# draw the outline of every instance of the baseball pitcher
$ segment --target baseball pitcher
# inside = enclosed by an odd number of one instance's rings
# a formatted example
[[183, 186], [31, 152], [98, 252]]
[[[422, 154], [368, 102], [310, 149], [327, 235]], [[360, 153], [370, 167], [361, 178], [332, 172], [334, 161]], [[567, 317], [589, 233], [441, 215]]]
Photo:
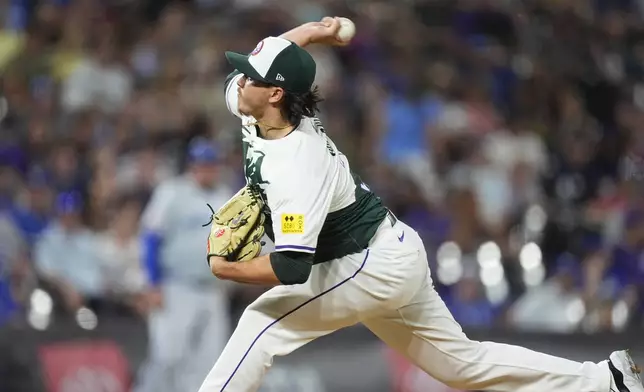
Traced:
[[[224, 91], [229, 110], [241, 119], [247, 186], [214, 215], [208, 245], [208, 262], [213, 274], [220, 279], [250, 284], [275, 285], [245, 310], [228, 344], [201, 386], [200, 392], [237, 392], [256, 391], [275, 356], [286, 355], [317, 338], [361, 322], [389, 346], [401, 353], [434, 378], [456, 389], [516, 392], [644, 392], [638, 369], [626, 351], [617, 351], [600, 363], [580, 363], [535, 352], [521, 347], [468, 340], [433, 287], [424, 246], [414, 230], [396, 218], [351, 170], [346, 158], [326, 135], [324, 127], [315, 115], [319, 98], [313, 85], [317, 64], [303, 47], [312, 43], [338, 45], [346, 43], [338, 38], [339, 19], [326, 17], [320, 22], [306, 23], [278, 37], [265, 37], [249, 55], [226, 52], [226, 57], [236, 70], [229, 77]], [[264, 231], [275, 240], [275, 251], [258, 256], [262, 245], [259, 239]]]
[[203, 206], [207, 203], [217, 207], [222, 205], [234, 194], [226, 185], [217, 181], [219, 165], [216, 150], [206, 140], [196, 139], [189, 147], [189, 157], [188, 170], [182, 175], [160, 184], [155, 190], [142, 218], [142, 227], [144, 234], [144, 261], [151, 288], [149, 296], [152, 308], [148, 316], [149, 338], [149, 352], [147, 364], [143, 368], [137, 392], [180, 392], [188, 390], [196, 390], [223, 348], [230, 335], [230, 320], [225, 282], [207, 281], [203, 275], [203, 253], [199, 251], [208, 232], [208, 228], [203, 228]]

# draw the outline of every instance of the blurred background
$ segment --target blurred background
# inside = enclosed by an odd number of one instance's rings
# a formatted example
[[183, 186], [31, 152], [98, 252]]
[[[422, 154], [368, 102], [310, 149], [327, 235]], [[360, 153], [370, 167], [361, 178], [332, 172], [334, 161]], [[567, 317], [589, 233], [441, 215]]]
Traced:
[[[148, 318], [170, 300], [152, 287], [142, 217], [162, 185], [203, 170], [210, 190], [238, 190], [243, 184], [238, 120], [226, 111], [222, 83], [230, 70], [222, 53], [226, 50], [248, 52], [263, 38], [330, 14], [351, 17], [359, 32], [346, 48], [309, 47], [318, 64], [317, 82], [325, 98], [321, 115], [325, 128], [358, 172], [402, 220], [414, 227], [425, 240], [437, 289], [471, 338], [512, 343], [577, 360], [602, 360], [614, 349], [632, 347], [635, 357], [644, 361], [644, 61], [644, 0], [279, 0], [1, 0], [0, 7], [1, 122], [0, 127], [0, 391], [110, 392], [139, 390], [150, 354]], [[317, 341], [288, 357], [278, 358], [261, 391], [327, 392], [340, 391], [453, 392], [396, 356], [358, 325]], [[221, 331], [230, 331], [243, 308], [265, 289], [241, 285], [225, 286], [225, 305], [218, 311]], [[203, 214], [191, 214], [183, 223], [194, 229], [207, 221], [209, 210], [203, 204]], [[204, 259], [183, 260], [212, 281]], [[207, 155], [195, 153], [194, 141], [209, 146]], [[208, 228], [193, 239], [204, 246]], [[196, 307], [195, 300], [181, 306]]]

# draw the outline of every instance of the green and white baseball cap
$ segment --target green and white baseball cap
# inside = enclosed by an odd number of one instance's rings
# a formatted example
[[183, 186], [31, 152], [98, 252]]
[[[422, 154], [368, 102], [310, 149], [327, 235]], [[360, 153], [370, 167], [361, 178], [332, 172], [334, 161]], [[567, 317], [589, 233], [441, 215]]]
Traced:
[[248, 55], [231, 52], [225, 53], [228, 62], [240, 72], [256, 80], [280, 87], [287, 91], [294, 93], [304, 93], [309, 91], [313, 85], [316, 73], [316, 65], [314, 60], [308, 52], [293, 42], [279, 37], [268, 37], [258, 43], [254, 50]]

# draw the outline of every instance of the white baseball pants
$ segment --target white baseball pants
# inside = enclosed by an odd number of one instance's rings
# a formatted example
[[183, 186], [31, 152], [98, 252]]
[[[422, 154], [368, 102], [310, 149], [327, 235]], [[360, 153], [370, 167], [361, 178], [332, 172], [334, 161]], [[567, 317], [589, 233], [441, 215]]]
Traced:
[[204, 381], [198, 392], [248, 392], [257, 390], [274, 357], [286, 355], [313, 340], [342, 328], [361, 322], [386, 343], [436, 379], [454, 388], [466, 390], [482, 390], [510, 392], [609, 392], [611, 376], [607, 363], [580, 363], [535, 352], [521, 347], [469, 340], [455, 321], [433, 287], [422, 241], [413, 229], [399, 221], [393, 228], [386, 218], [366, 251], [330, 262], [315, 265], [308, 281], [301, 285], [275, 287], [260, 297], [246, 309], [224, 351]]

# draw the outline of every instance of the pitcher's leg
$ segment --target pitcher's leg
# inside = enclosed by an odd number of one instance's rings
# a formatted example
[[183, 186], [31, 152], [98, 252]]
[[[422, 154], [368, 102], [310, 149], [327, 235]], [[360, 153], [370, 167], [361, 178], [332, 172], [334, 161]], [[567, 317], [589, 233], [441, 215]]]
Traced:
[[[201, 386], [198, 392], [219, 392], [223, 391], [240, 392], [258, 391], [265, 373], [272, 365], [273, 357], [287, 354], [316, 338], [331, 333], [334, 329], [317, 329], [312, 325], [310, 331], [298, 330], [291, 330], [281, 323], [285, 319], [275, 318], [261, 308], [266, 305], [265, 299], [261, 299], [243, 313], [235, 330], [224, 350]], [[299, 317], [296, 310], [293, 317]]]
[[607, 362], [597, 364], [589, 362], [581, 363], [536, 352], [520, 347], [489, 342], [480, 342], [469, 340], [462, 331], [461, 327], [454, 319], [428, 280], [427, 284], [408, 305], [384, 317], [363, 322], [369, 329], [388, 345], [402, 354], [434, 378], [452, 387], [467, 390], [484, 390], [504, 392], [540, 392], [547, 391], [570, 392], [609, 392], [611, 379]]
[[324, 271], [332, 268], [340, 267], [340, 262], [332, 266], [324, 264], [314, 266], [315, 270], [306, 284], [291, 286], [277, 286], [262, 295], [244, 311], [233, 334], [221, 355], [201, 386], [198, 392], [249, 392], [258, 390], [265, 372], [271, 367], [274, 356], [283, 356], [319, 337], [358, 322], [358, 313], [354, 311], [350, 304], [361, 299], [351, 273], [344, 275], [348, 277], [343, 280], [332, 278], [341, 275]]

